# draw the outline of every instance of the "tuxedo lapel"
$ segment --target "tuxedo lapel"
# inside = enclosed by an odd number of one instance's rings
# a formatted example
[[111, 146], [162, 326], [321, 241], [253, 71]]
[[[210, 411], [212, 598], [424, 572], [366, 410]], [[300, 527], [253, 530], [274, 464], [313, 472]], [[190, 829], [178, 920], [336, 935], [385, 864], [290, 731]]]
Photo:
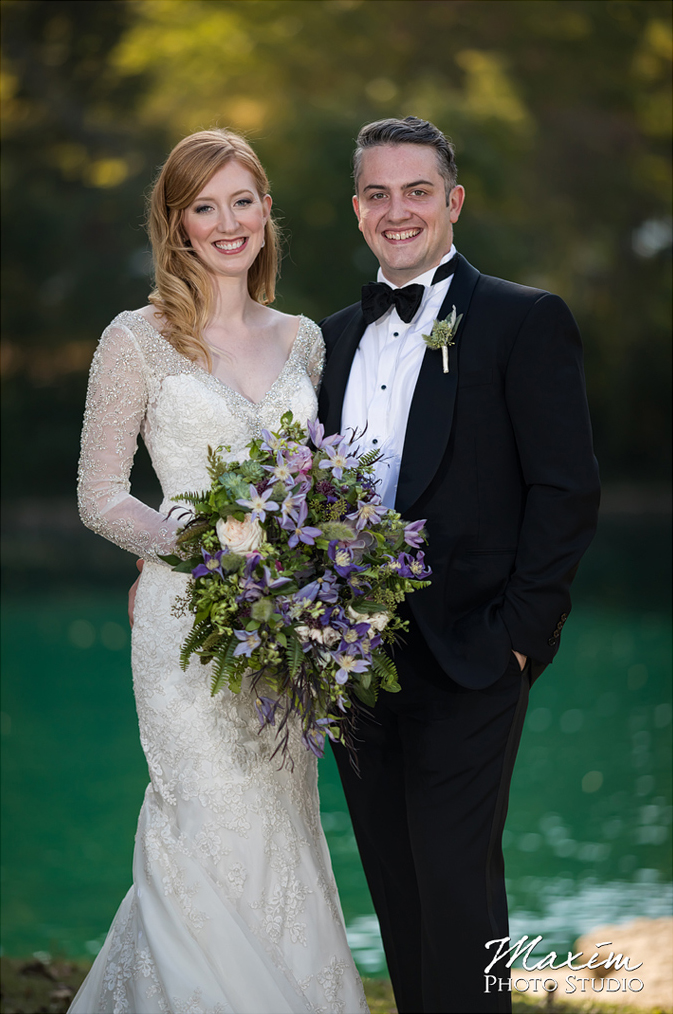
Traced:
[[329, 356], [329, 364], [326, 370], [320, 394], [320, 417], [328, 434], [340, 432], [343, 401], [354, 356], [366, 326], [359, 303], [354, 309], [353, 316], [334, 345]]
[[451, 431], [457, 388], [460, 345], [468, 328], [468, 314], [470, 302], [480, 273], [460, 255], [460, 259], [446, 297], [439, 312], [438, 319], [445, 319], [455, 304], [457, 316], [463, 315], [455, 336], [455, 344], [449, 347], [449, 374], [443, 373], [441, 351], [427, 349], [424, 355], [409, 412], [398, 485], [395, 508], [403, 515], [414, 503], [427, 487], [436, 473], [446, 449]]

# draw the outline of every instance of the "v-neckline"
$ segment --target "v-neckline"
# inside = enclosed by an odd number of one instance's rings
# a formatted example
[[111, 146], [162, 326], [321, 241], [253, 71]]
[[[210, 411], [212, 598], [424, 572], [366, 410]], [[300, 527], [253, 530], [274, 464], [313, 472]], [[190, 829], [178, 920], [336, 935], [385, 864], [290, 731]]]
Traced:
[[202, 367], [198, 363], [181, 353], [166, 339], [164, 335], [150, 323], [146, 316], [139, 311], [129, 311], [136, 316], [141, 318], [157, 337], [170, 346], [179, 357], [189, 363], [193, 370], [203, 375], [249, 407], [256, 410], [261, 407], [281, 380], [293, 357], [306, 319], [303, 314], [299, 314], [299, 325], [286, 359], [277, 377], [259, 401], [253, 401]]

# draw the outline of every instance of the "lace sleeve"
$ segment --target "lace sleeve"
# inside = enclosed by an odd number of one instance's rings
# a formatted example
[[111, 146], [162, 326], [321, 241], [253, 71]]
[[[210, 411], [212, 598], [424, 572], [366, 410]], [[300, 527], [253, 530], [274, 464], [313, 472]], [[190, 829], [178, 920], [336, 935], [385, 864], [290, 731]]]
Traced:
[[78, 479], [78, 498], [80, 517], [85, 525], [122, 548], [144, 558], [155, 559], [157, 553], [170, 553], [174, 548], [179, 519], [164, 516], [130, 495], [130, 473], [137, 446], [137, 439], [148, 403], [146, 366], [142, 355], [129, 331], [113, 323], [104, 333], [94, 355], [90, 371], [82, 435]]
[[308, 356], [306, 369], [310, 380], [316, 392], [318, 392], [322, 378], [325, 359], [325, 346], [322, 334], [318, 329], [318, 334], [312, 346]]

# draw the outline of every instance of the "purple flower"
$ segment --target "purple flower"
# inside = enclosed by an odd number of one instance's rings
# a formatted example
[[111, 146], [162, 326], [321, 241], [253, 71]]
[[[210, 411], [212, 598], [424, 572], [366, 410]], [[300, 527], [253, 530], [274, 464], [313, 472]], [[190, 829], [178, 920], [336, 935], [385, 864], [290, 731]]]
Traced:
[[251, 520], [258, 520], [263, 523], [266, 518], [266, 511], [275, 511], [279, 510], [279, 506], [276, 502], [269, 499], [272, 494], [272, 489], [270, 488], [259, 494], [255, 486], [251, 483], [249, 487], [250, 495], [250, 500], [242, 499], [237, 499], [237, 503], [250, 509], [251, 513]]
[[234, 656], [246, 655], [249, 658], [253, 652], [262, 643], [257, 631], [234, 630], [234, 634], [241, 642], [234, 650]]
[[307, 428], [309, 436], [316, 449], [321, 449], [343, 440], [342, 434], [334, 434], [325, 438], [324, 433], [325, 433], [323, 424], [316, 420], [315, 421], [307, 420]]
[[296, 522], [298, 517], [298, 510], [301, 504], [305, 499], [305, 494], [296, 494], [286, 496], [281, 505], [281, 527], [285, 527], [283, 523], [289, 518]]
[[304, 745], [314, 753], [319, 759], [324, 756], [325, 742], [325, 734], [317, 730], [312, 729], [303, 733], [301, 738]]
[[426, 523], [425, 519], [410, 523], [405, 527], [403, 535], [406, 544], [415, 548], [419, 548], [423, 542], [423, 537], [419, 534]]
[[256, 551], [254, 551], [246, 555], [246, 562], [244, 568], [244, 575], [246, 578], [251, 576], [257, 565], [262, 560], [261, 554]]
[[322, 534], [322, 530], [318, 528], [304, 525], [308, 515], [308, 509], [305, 498], [300, 506], [296, 520], [289, 516], [280, 524], [282, 528], [291, 532], [288, 541], [288, 547], [294, 548], [301, 542], [307, 545], [315, 545], [315, 539]]
[[305, 474], [311, 471], [313, 464], [313, 458], [310, 449], [305, 445], [298, 445], [293, 450], [288, 460], [288, 465], [292, 472], [301, 473]]
[[280, 577], [272, 578], [270, 570], [267, 566], [263, 566], [263, 584], [266, 589], [273, 591], [290, 582], [290, 579], [285, 577]]
[[355, 520], [356, 524], [356, 530], [359, 531], [369, 524], [378, 524], [386, 513], [388, 508], [381, 504], [377, 504], [372, 502], [365, 502], [358, 499], [357, 504], [358, 509], [347, 516], [350, 519]]
[[407, 561], [412, 558], [403, 552], [396, 558], [387, 553], [385, 555], [389, 562], [387, 566], [389, 570], [397, 576], [405, 578], [409, 578], [412, 576], [409, 570]]
[[321, 601], [327, 604], [335, 604], [338, 600], [338, 591], [335, 585], [336, 579], [335, 575], [328, 568], [323, 575], [318, 577], [313, 581], [298, 590], [295, 596], [295, 600], [304, 599], [311, 601], [315, 601], [317, 597]]
[[261, 447], [262, 450], [273, 453], [277, 451], [283, 447], [283, 442], [282, 438], [276, 436], [267, 429], [263, 429], [261, 433], [263, 440]]
[[321, 461], [319, 467], [331, 469], [333, 477], [337, 480], [341, 480], [343, 476], [343, 469], [355, 467], [358, 463], [358, 459], [347, 452], [350, 446], [344, 439], [338, 447], [328, 446], [323, 442], [322, 449], [327, 453], [328, 458]]
[[261, 559], [257, 553], [257, 558], [254, 562], [252, 567], [247, 563], [240, 583], [241, 593], [236, 597], [236, 602], [247, 601], [256, 601], [261, 598], [265, 590], [274, 591], [288, 583], [291, 579], [284, 577], [272, 578], [271, 571], [267, 566], [263, 566], [263, 576], [256, 578], [252, 572]]
[[346, 652], [353, 650], [358, 650], [362, 655], [363, 651], [362, 640], [366, 638], [371, 628], [367, 622], [361, 622], [354, 625], [348, 624], [343, 625], [342, 641], [339, 647], [339, 651]]
[[414, 557], [408, 554], [404, 554], [407, 558], [407, 567], [410, 573], [407, 575], [416, 580], [422, 580], [428, 577], [432, 574], [431, 568], [424, 563], [424, 552], [420, 551]]
[[287, 484], [292, 485], [294, 481], [290, 465], [284, 456], [282, 451], [278, 450], [275, 465], [264, 465], [264, 469], [272, 473], [276, 481], [283, 482]]
[[334, 569], [340, 577], [346, 577], [353, 572], [361, 571], [365, 569], [364, 567], [359, 567], [353, 562], [354, 556], [353, 551], [351, 548], [340, 543], [335, 539], [329, 543], [328, 554], [334, 565]]
[[220, 575], [220, 577], [224, 577], [221, 567], [221, 557], [225, 554], [226, 550], [221, 550], [211, 555], [203, 549], [201, 550], [204, 562], [192, 570], [192, 577], [206, 577], [216, 573]]
[[343, 652], [334, 653], [333, 658], [339, 667], [335, 675], [335, 679], [338, 684], [345, 684], [348, 680], [351, 673], [360, 673], [366, 671], [369, 667], [369, 662], [363, 659], [357, 659], [352, 653], [352, 647]]
[[275, 714], [280, 702], [267, 697], [258, 696], [255, 701], [255, 705], [262, 728], [268, 724], [275, 725]]

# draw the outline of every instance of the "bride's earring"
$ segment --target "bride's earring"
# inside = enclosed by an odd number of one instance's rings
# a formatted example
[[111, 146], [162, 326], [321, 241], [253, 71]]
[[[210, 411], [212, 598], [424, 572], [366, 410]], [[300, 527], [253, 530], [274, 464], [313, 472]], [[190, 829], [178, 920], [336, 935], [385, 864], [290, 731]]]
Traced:
[[261, 247], [264, 247], [265, 245], [265, 239], [263, 238], [262, 240]]

